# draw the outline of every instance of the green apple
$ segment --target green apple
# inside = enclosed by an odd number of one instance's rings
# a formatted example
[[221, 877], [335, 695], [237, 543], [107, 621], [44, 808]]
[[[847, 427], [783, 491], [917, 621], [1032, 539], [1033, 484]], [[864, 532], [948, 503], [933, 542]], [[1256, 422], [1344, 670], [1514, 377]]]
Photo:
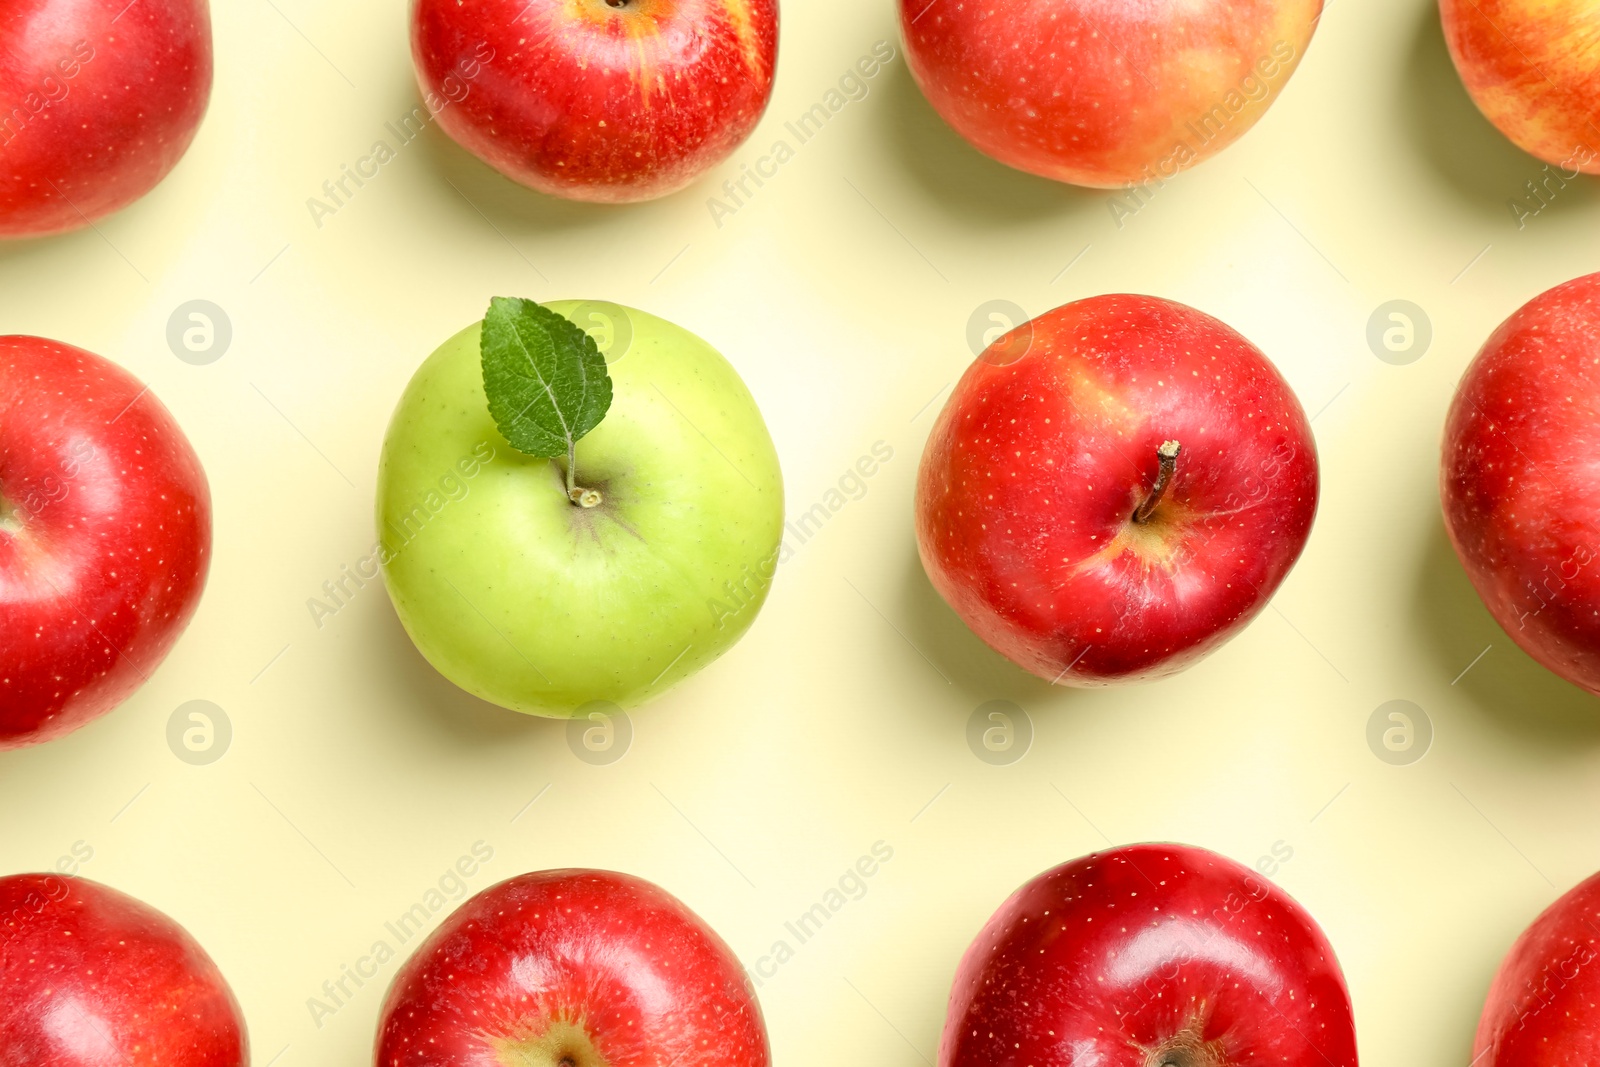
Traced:
[[[757, 405], [735, 369], [705, 341], [664, 319], [613, 304], [559, 300], [543, 306], [588, 347], [591, 376], [609, 371], [609, 410], [600, 405], [597, 425], [553, 459], [528, 454], [509, 443], [486, 392], [485, 325], [476, 323], [447, 341], [424, 362], [409, 384], [390, 422], [380, 459], [377, 520], [385, 583], [405, 629], [429, 663], [462, 689], [512, 710], [555, 717], [571, 716], [596, 700], [632, 707], [662, 692], [726, 652], [752, 625], [778, 564], [783, 522], [782, 479], [776, 451]], [[602, 307], [614, 326], [610, 367], [601, 363], [595, 344], [567, 320]]]

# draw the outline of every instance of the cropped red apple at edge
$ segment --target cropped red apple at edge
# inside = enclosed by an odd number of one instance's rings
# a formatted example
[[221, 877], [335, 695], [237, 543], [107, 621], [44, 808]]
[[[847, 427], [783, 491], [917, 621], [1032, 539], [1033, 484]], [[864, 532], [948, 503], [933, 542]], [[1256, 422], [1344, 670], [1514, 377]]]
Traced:
[[1185, 669], [1232, 637], [1261, 610], [1298, 558], [1309, 536], [1318, 498], [1318, 465], [1308, 420], [1288, 384], [1257, 347], [1220, 321], [1174, 301], [1135, 295], [1106, 295], [1078, 301], [1031, 320], [995, 341], [963, 374], [935, 424], [921, 460], [914, 502], [920, 558], [934, 587], [977, 635], [1011, 661], [1054, 683], [1087, 686], [1150, 680]]
[[86, 879], [50, 874], [27, 874], [0, 878], [0, 1064], [18, 1067], [245, 1067], [249, 1062], [247, 1030], [238, 1002], [214, 962], [186, 930], [163, 913], [125, 894]]
[[1595, 28], [1600, 19], [1600, 3], [1595, 0], [1439, 0], [1445, 38], [1455, 66], [1476, 106], [1502, 133], [1523, 150], [1575, 177], [1578, 171], [1600, 175], [1600, 50], [1595, 43]]
[[1600, 274], [1591, 274], [1555, 287], [1529, 301], [1496, 329], [1462, 376], [1444, 428], [1440, 486], [1446, 530], [1470, 580], [1494, 619], [1527, 654], [1566, 680], [1600, 696], [1600, 469], [1593, 458], [1600, 449]]
[[1148, 0], [1114, 3], [1098, 0], [985, 0], [981, 4], [936, 0], [898, 0], [910, 71], [937, 113], [976, 148], [1011, 167], [1056, 180], [1094, 188], [1161, 183], [1232, 143], [1260, 119], [1301, 61], [1321, 15], [1323, 0]]
[[10, 0], [0, 16], [0, 238], [43, 236], [84, 227], [144, 196], [170, 172], [188, 149], [207, 107], [214, 72], [208, 0]]
[[1064, 1064], [1110, 1067], [1357, 1067], [1353, 1012], [1342, 973], [1329, 941], [1305, 909], [1255, 872], [1208, 850], [1172, 844], [1143, 844], [1098, 852], [1046, 871], [1019, 888], [987, 922], [962, 958], [953, 983], [937, 1067], [1022, 1067]]
[[1477, 1067], [1546, 1067], [1557, 1064], [1592, 1064], [1600, 1060], [1600, 970], [1595, 965], [1600, 956], [1595, 918], [1600, 914], [1600, 875], [1591, 876], [1548, 907], [1515, 941], [1495, 974], [1480, 1018], [1471, 1063]]
[[205, 583], [211, 551], [210, 491], [197, 455], [168, 411], [142, 383], [116, 365], [83, 349], [35, 337], [0, 337], [0, 751], [57, 738], [110, 711], [133, 693], [160, 664], [192, 617]]
[[480, 892], [447, 917], [397, 972], [380, 1012], [374, 1067], [439, 1067], [468, 1064], [513, 1067], [634, 1067], [638, 1065], [713, 1067], [769, 1067], [771, 1058], [761, 1010], [742, 968], [730, 949], [704, 921], [659, 887], [633, 876], [598, 870], [551, 870], [520, 875]]
[[413, 0], [411, 34], [413, 58], [423, 94], [439, 103], [437, 122], [454, 140], [511, 179], [545, 193], [585, 201], [626, 202], [654, 199], [679, 190], [728, 156], [754, 130], [770, 99], [776, 62], [779, 18], [777, 0], [476, 0]]

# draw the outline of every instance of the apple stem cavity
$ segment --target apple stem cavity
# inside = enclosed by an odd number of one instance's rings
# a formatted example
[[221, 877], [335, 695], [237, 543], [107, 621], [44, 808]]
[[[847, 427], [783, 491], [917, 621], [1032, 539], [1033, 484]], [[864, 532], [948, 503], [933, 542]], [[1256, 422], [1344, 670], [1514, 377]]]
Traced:
[[1177, 458], [1181, 450], [1181, 444], [1175, 440], [1166, 440], [1158, 448], [1159, 469], [1155, 483], [1144, 500], [1133, 513], [1132, 521], [1139, 524], [1144, 524], [1148, 522], [1168, 489], [1175, 471]]
[[1147, 1067], [1227, 1067], [1227, 1059], [1219, 1042], [1204, 1042], [1197, 1031], [1192, 1026], [1175, 1035], [1164, 1044], [1148, 1052], [1145, 1059]]

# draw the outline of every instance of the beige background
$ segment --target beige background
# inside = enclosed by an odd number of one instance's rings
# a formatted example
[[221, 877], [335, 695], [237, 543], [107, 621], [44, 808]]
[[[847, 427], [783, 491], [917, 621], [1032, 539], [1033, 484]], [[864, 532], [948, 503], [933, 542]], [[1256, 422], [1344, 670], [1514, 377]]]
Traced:
[[[1480, 608], [1443, 539], [1435, 493], [1437, 438], [1454, 381], [1492, 327], [1534, 293], [1596, 267], [1597, 187], [1572, 185], [1519, 231], [1506, 202], [1541, 171], [1476, 116], [1450, 68], [1431, 3], [1336, 0], [1284, 96], [1241, 143], [1170, 184], [1118, 229], [1105, 193], [1071, 190], [1007, 171], [966, 149], [925, 107], [899, 58], [720, 229], [705, 201], [880, 40], [898, 41], [889, 0], [788, 0], [775, 105], [753, 140], [714, 177], [667, 201], [618, 211], [555, 203], [509, 185], [430, 130], [318, 229], [305, 202], [414, 105], [403, 9], [395, 0], [228, 0], [216, 10], [217, 93], [193, 151], [161, 189], [93, 232], [0, 250], [2, 329], [63, 338], [118, 360], [148, 381], [182, 421], [206, 462], [216, 500], [216, 563], [196, 623], [152, 683], [114, 716], [48, 747], [0, 756], [0, 870], [45, 869], [82, 841], [95, 853], [81, 869], [180, 918], [218, 960], [244, 1004], [259, 1066], [363, 1063], [390, 966], [318, 1029], [306, 1005], [479, 839], [496, 851], [471, 888], [525, 870], [574, 864], [621, 868], [661, 882], [711, 921], [750, 966], [879, 839], [895, 858], [761, 989], [779, 1062], [861, 1061], [915, 1067], [933, 1058], [952, 969], [981, 922], [1014, 886], [1045, 867], [1112, 842], [1168, 838], [1204, 844], [1244, 861], [1292, 848], [1274, 877], [1322, 922], [1346, 967], [1368, 1064], [1464, 1065], [1487, 980], [1514, 935], [1559, 892], [1600, 867], [1600, 706], [1531, 665]], [[416, 656], [376, 586], [318, 629], [305, 602], [369, 545], [375, 461], [390, 409], [419, 361], [497, 295], [604, 298], [649, 309], [704, 335], [733, 360], [764, 407], [784, 461], [791, 512], [807, 509], [880, 439], [895, 457], [781, 572], [765, 612], [745, 641], [711, 669], [635, 717], [632, 750], [610, 767], [581, 763], [560, 724], [517, 718], [459, 694]], [[1121, 692], [1051, 691], [983, 649], [933, 595], [917, 564], [908, 511], [916, 459], [944, 389], [971, 358], [964, 336], [974, 308], [1000, 297], [1036, 313], [1075, 298], [1119, 289], [1176, 297], [1229, 321], [1276, 359], [1313, 415], [1326, 479], [1320, 516], [1304, 559], [1248, 632], [1183, 677]], [[164, 340], [172, 310], [196, 297], [215, 301], [233, 321], [232, 349], [210, 367], [180, 363]], [[1010, 767], [981, 763], [964, 739], [971, 712], [989, 699], [1015, 700], [1033, 721], [1033, 748]], [[1364, 340], [1371, 311], [1394, 297], [1415, 301], [1432, 317], [1433, 347], [1407, 367], [1380, 362]], [[167, 748], [168, 716], [193, 699], [214, 700], [234, 723], [233, 747], [213, 766], [188, 766]], [[1437, 735], [1421, 762], [1393, 767], [1368, 750], [1367, 719], [1392, 698], [1418, 703]]]

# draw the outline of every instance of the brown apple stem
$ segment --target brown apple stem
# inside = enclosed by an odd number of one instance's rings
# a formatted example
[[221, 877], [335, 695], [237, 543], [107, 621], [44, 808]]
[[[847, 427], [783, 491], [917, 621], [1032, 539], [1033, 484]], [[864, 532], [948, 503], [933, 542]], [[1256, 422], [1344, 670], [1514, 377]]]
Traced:
[[578, 486], [576, 482], [575, 459], [575, 442], [569, 443], [568, 461], [566, 465], [566, 482], [567, 496], [572, 503], [585, 509], [599, 506], [603, 501], [603, 496], [598, 490]]
[[1175, 470], [1177, 458], [1181, 450], [1181, 444], [1175, 440], [1163, 441], [1158, 450], [1159, 468], [1157, 478], [1148, 495], [1135, 511], [1132, 517], [1135, 523], [1143, 524], [1148, 522], [1169, 487]]

